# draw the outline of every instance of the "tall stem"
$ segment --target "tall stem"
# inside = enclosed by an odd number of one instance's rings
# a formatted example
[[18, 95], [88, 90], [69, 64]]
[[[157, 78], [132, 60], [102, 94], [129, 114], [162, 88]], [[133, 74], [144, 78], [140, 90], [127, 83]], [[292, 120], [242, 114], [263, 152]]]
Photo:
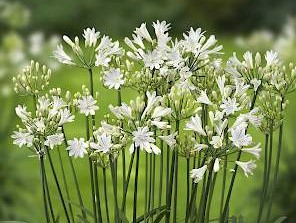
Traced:
[[216, 183], [217, 173], [214, 173], [213, 180], [212, 179], [209, 195], [208, 202], [206, 210], [206, 213], [205, 222], [209, 222], [212, 201], [214, 191]]
[[137, 215], [137, 201], [138, 185], [138, 181], [139, 165], [139, 157], [140, 159], [139, 152], [140, 152], [139, 148], [136, 148], [136, 165], [135, 176], [134, 187], [134, 191], [133, 208], [133, 223], [136, 223]]
[[50, 222], [49, 218], [48, 207], [46, 195], [45, 179], [44, 174], [45, 170], [44, 165], [44, 158], [42, 154], [40, 157], [39, 163], [40, 161], [40, 178], [42, 187], [42, 191], [43, 197], [44, 207], [46, 222], [48, 223]]
[[115, 214], [115, 223], [119, 222], [119, 215], [118, 204], [117, 193], [116, 186], [117, 188], [116, 181], [116, 176], [114, 162], [112, 159], [111, 154], [109, 157], [111, 173], [112, 179], [112, 183], [114, 198]]
[[[173, 218], [173, 222], [176, 222], [177, 220], [177, 210], [178, 194], [178, 150], [177, 152], [176, 150], [175, 165], [175, 171], [174, 188], [174, 203]], [[180, 121], [178, 120], [176, 120], [176, 132], [180, 133], [179, 132], [180, 124]], [[177, 150], [177, 148], [175, 149]]]
[[99, 191], [98, 178], [98, 173], [97, 168], [98, 168], [95, 164], [94, 166], [94, 174], [95, 190], [96, 198], [97, 210], [98, 222], [100, 223], [102, 222], [101, 205], [100, 195]]
[[45, 185], [47, 198], [50, 211], [53, 222], [56, 220], [55, 217], [54, 211], [53, 208], [51, 199], [50, 192], [48, 184], [48, 182], [45, 169], [44, 167], [44, 175]]
[[54, 178], [58, 191], [60, 199], [62, 203], [63, 208], [66, 216], [67, 222], [69, 223], [71, 222], [69, 216], [66, 206], [63, 196], [62, 191], [60, 187], [60, 185], [58, 181], [58, 180], [54, 167], [51, 157], [50, 153], [47, 149], [48, 152], [47, 153], [49, 160], [49, 161], [51, 168]]
[[107, 181], [106, 173], [106, 169], [104, 166], [103, 171], [103, 179], [104, 193], [105, 205], [106, 215], [107, 223], [111, 222], [110, 221], [109, 212], [108, 200], [107, 191], [107, 184], [106, 179]]
[[163, 150], [164, 144], [162, 140], [160, 142], [161, 155], [160, 153], [160, 159], [159, 176], [159, 186], [158, 203], [158, 207], [160, 207], [162, 202], [162, 198], [163, 182], [163, 167], [164, 155]]

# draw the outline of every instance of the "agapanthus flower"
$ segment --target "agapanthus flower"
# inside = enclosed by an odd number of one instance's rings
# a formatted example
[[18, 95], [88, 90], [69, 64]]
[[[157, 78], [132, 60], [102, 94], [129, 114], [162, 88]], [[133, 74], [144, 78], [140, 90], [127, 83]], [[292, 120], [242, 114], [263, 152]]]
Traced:
[[90, 142], [90, 147], [96, 151], [94, 152], [97, 152], [108, 153], [113, 145], [112, 142], [111, 137], [112, 136], [105, 133], [96, 136], [97, 142]]
[[30, 132], [26, 132], [26, 131], [21, 130], [19, 131], [14, 131], [12, 136], [10, 136], [14, 139], [13, 144], [18, 146], [21, 147], [25, 145], [28, 147], [31, 147], [33, 145], [33, 141], [34, 137]]
[[63, 108], [65, 109], [60, 110], [60, 119], [58, 125], [61, 126], [67, 123], [73, 122], [75, 117], [75, 116], [71, 114], [70, 110], [67, 108]]
[[50, 135], [46, 137], [46, 142], [45, 140], [44, 145], [48, 146], [51, 149], [55, 148], [54, 147], [62, 144], [64, 140], [64, 136], [63, 133], [55, 133], [57, 134]]
[[86, 28], [88, 29], [84, 29], [84, 33], [83, 36], [85, 39], [85, 46], [88, 47], [95, 47], [97, 43], [97, 41], [100, 35], [100, 32], [95, 30], [95, 28]]
[[119, 68], [113, 68], [111, 69], [106, 71], [103, 77], [103, 79], [104, 85], [110, 89], [113, 88], [117, 90], [124, 84], [123, 74], [121, 72]]
[[249, 153], [253, 155], [258, 159], [260, 158], [261, 147], [260, 149], [261, 144], [259, 143], [253, 147], [249, 148], [244, 148], [241, 150], [247, 153]]
[[15, 109], [15, 111], [18, 117], [23, 120], [28, 120], [29, 117], [31, 117], [31, 113], [27, 111], [27, 107], [25, 106], [18, 105]]
[[251, 160], [247, 162], [237, 161], [236, 160], [236, 164], [243, 170], [246, 177], [247, 177], [249, 176], [250, 175], [248, 174], [253, 175], [253, 170], [258, 166], [255, 163], [255, 161]]
[[223, 102], [220, 106], [221, 110], [222, 108], [223, 110], [227, 116], [231, 114], [234, 114], [235, 112], [240, 110], [239, 105], [236, 100], [236, 98], [232, 98], [228, 97], [228, 98], [223, 100]]
[[211, 105], [212, 105], [212, 103], [208, 97], [207, 94], [206, 90], [204, 91], [200, 91], [200, 94], [198, 98], [197, 97], [197, 102], [204, 104]]
[[67, 149], [69, 152], [69, 156], [74, 156], [75, 158], [79, 157], [82, 158], [85, 156], [83, 155], [87, 153], [88, 144], [85, 142], [84, 138], [78, 138], [80, 139], [75, 138], [72, 140], [68, 140], [68, 145]]
[[213, 170], [214, 172], [218, 172], [220, 169], [220, 159], [218, 158], [216, 158], [214, 163]]
[[[150, 136], [153, 136], [153, 132], [150, 132], [148, 127], [146, 126], [144, 127], [138, 127], [137, 130], [132, 132], [133, 138], [134, 146], [146, 151], [146, 152], [151, 153], [157, 154], [161, 153], [161, 150], [153, 143], [155, 143], [155, 139]], [[134, 152], [134, 148], [133, 147], [129, 149], [131, 153]]]
[[191, 130], [196, 132], [203, 136], [206, 136], [206, 134], [202, 127], [202, 123], [201, 119], [199, 115], [194, 115], [196, 116], [191, 117], [189, 121], [186, 123], [185, 130]]
[[168, 135], [162, 136], [157, 136], [164, 141], [170, 148], [173, 148], [176, 144], [176, 137], [178, 134], [178, 132], [173, 132], [175, 133], [172, 133]]
[[202, 180], [207, 169], [207, 165], [205, 165], [197, 169], [192, 169], [191, 174], [191, 178], [193, 178], [194, 183], [197, 183]]
[[230, 139], [236, 147], [240, 148], [245, 146], [249, 146], [252, 142], [252, 138], [250, 134], [246, 134], [247, 123], [243, 123], [239, 125], [230, 129], [231, 133], [231, 135]]
[[80, 111], [81, 114], [85, 114], [87, 116], [91, 115], [95, 115], [96, 110], [97, 110], [100, 108], [96, 105], [97, 101], [90, 95], [86, 96], [82, 96], [82, 98], [78, 100], [78, 106], [77, 106]]
[[72, 58], [67, 54], [65, 52], [62, 45], [60, 43], [58, 46], [57, 44], [57, 49], [53, 52], [53, 56], [61, 63], [69, 65], [75, 65], [75, 62], [73, 62]]

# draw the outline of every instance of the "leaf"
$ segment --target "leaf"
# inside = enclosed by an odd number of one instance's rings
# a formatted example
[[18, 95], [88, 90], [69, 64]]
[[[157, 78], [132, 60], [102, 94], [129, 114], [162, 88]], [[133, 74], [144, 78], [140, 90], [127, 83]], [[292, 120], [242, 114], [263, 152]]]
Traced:
[[129, 223], [128, 219], [127, 218], [122, 210], [118, 210], [119, 212], [119, 217], [122, 222], [123, 223]]
[[284, 222], [287, 218], [286, 216], [282, 216], [280, 217], [273, 222], [275, 223], [280, 223]]
[[77, 215], [80, 221], [78, 222], [83, 223], [91, 223], [89, 221], [85, 220], [83, 216], [79, 215]]
[[155, 220], [154, 223], [159, 223], [162, 219], [164, 217], [164, 215], [165, 217], [168, 212], [168, 210], [165, 210], [163, 211], [159, 214], [158, 215]]
[[154, 215], [155, 214], [159, 211], [161, 211], [167, 208], [167, 206], [165, 205], [162, 206], [152, 210], [146, 214], [145, 214], [141, 216], [136, 219], [136, 223], [139, 223], [143, 221], [145, 217], [145, 215], [147, 219]]

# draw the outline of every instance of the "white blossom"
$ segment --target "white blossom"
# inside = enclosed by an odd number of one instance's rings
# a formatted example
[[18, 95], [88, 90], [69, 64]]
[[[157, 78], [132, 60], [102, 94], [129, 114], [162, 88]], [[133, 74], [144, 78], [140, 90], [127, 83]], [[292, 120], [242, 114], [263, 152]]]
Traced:
[[75, 121], [74, 120], [75, 116], [71, 114], [70, 110], [67, 108], [60, 110], [60, 119], [58, 125], [61, 126], [67, 123]]
[[57, 49], [53, 52], [53, 56], [61, 63], [71, 65], [75, 65], [75, 64], [69, 55], [66, 54], [64, 50], [62, 45], [60, 44], [61, 45], [57, 45]]
[[200, 115], [196, 115], [192, 117], [191, 117], [189, 121], [186, 123], [185, 130], [191, 130], [196, 132], [203, 136], [206, 136], [206, 134], [202, 127], [202, 122], [200, 117], [198, 116]]
[[260, 149], [261, 144], [259, 143], [253, 147], [249, 148], [244, 148], [241, 150], [247, 153], [249, 153], [253, 155], [258, 159], [260, 158], [261, 147]]
[[135, 145], [135, 147], [138, 147], [142, 150], [144, 150], [149, 153], [153, 153], [157, 154], [161, 153], [161, 151], [158, 147], [153, 144], [155, 141], [155, 139], [150, 136], [153, 136], [153, 132], [150, 132], [148, 127], [146, 126], [144, 127], [138, 127], [137, 130], [132, 132], [133, 137], [133, 141]]
[[247, 162], [237, 161], [235, 161], [238, 166], [243, 169], [245, 176], [247, 177], [250, 175], [248, 174], [253, 175], [253, 170], [258, 166], [255, 163], [255, 161], [251, 160]]
[[216, 158], [214, 163], [213, 170], [214, 172], [218, 172], [220, 169], [220, 159], [218, 158]]
[[197, 169], [192, 169], [191, 174], [191, 178], [193, 178], [194, 183], [197, 183], [202, 180], [207, 169], [207, 165], [205, 165]]
[[123, 74], [121, 72], [119, 68], [113, 68], [104, 73], [103, 79], [104, 85], [110, 89], [113, 88], [117, 90], [124, 84]]
[[104, 133], [100, 135], [97, 135], [97, 142], [92, 142], [90, 143], [90, 147], [94, 149], [97, 152], [108, 153], [113, 145], [112, 142], [111, 137], [112, 136], [105, 133]]
[[164, 141], [170, 148], [173, 148], [176, 144], [176, 139], [175, 139], [178, 134], [178, 132], [174, 132], [176, 133], [172, 133], [168, 135], [164, 136], [157, 136]]
[[234, 114], [235, 112], [240, 110], [239, 105], [236, 101], [236, 98], [232, 98], [228, 97], [228, 98], [223, 100], [223, 104], [220, 105], [220, 108], [224, 110], [222, 111], [225, 112], [227, 116], [231, 114]]
[[29, 147], [31, 147], [33, 144], [33, 140], [34, 138], [32, 134], [28, 132], [20, 131], [19, 132], [17, 131], [12, 132], [14, 133], [11, 137], [14, 139], [13, 144], [18, 146], [21, 147], [25, 145]]
[[78, 100], [78, 107], [80, 111], [81, 114], [85, 114], [86, 116], [91, 115], [95, 115], [95, 111], [99, 109], [99, 108], [96, 104], [97, 101], [93, 99], [94, 98], [90, 95], [86, 96], [82, 96], [82, 98]]
[[97, 43], [97, 41], [100, 35], [100, 32], [96, 32], [95, 28], [88, 28], [84, 30], [84, 32], [83, 36], [85, 39], [85, 46], [88, 47], [95, 47]]
[[221, 148], [223, 144], [223, 138], [225, 137], [221, 136], [213, 136], [211, 141], [210, 142], [210, 143], [213, 147], [217, 149], [217, 148]]
[[205, 91], [201, 91], [199, 97], [197, 98], [197, 102], [204, 104], [211, 105], [212, 105], [212, 103], [208, 97], [206, 91], [205, 89]]
[[234, 145], [239, 148], [246, 146], [249, 146], [252, 142], [252, 138], [250, 134], [246, 134], [247, 123], [243, 123], [239, 125], [230, 129], [231, 133], [231, 137], [230, 138]]
[[79, 157], [82, 158], [85, 156], [83, 155], [87, 153], [88, 144], [83, 140], [85, 139], [81, 138], [79, 139], [75, 138], [72, 140], [68, 140], [68, 145], [67, 149], [69, 152], [69, 156], [74, 156], [75, 158]]
[[17, 115], [20, 119], [25, 121], [28, 120], [29, 117], [31, 117], [31, 113], [27, 111], [27, 107], [25, 106], [18, 105], [15, 109], [15, 111]]
[[172, 110], [171, 108], [161, 107], [163, 106], [159, 106], [155, 108], [152, 114], [151, 118], [154, 119], [163, 117], [165, 116], [169, 116], [167, 115], [171, 114]]
[[62, 144], [64, 140], [64, 136], [63, 133], [55, 133], [57, 134], [50, 135], [46, 137], [46, 142], [45, 140], [44, 145], [45, 145], [49, 147], [52, 149], [56, 146], [60, 145]]

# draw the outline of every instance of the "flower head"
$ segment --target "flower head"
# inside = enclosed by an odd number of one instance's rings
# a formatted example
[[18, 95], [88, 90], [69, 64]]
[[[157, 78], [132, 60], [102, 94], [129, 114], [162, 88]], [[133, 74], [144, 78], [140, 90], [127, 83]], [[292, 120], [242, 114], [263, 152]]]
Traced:
[[155, 141], [155, 139], [150, 136], [153, 136], [153, 132], [150, 132], [148, 127], [146, 126], [144, 127], [138, 127], [137, 130], [132, 132], [133, 137], [133, 141], [135, 145], [135, 147], [139, 147], [142, 150], [144, 150], [149, 153], [153, 152], [153, 153], [157, 154], [161, 153], [161, 151], [158, 147], [153, 144]]
[[64, 140], [64, 136], [63, 133], [55, 133], [57, 134], [50, 135], [46, 137], [46, 142], [45, 140], [44, 145], [48, 146], [49, 148], [53, 149], [55, 146], [60, 145], [62, 144]]
[[124, 84], [123, 75], [120, 71], [120, 69], [118, 68], [113, 68], [111, 69], [105, 73], [103, 77], [104, 85], [110, 89], [113, 88], [117, 90]]
[[245, 176], [247, 177], [250, 175], [248, 174], [253, 175], [253, 170], [258, 166], [255, 163], [255, 161], [251, 160], [247, 162], [236, 161], [236, 163], [239, 167], [243, 169]]
[[78, 100], [78, 107], [80, 111], [81, 114], [85, 114], [86, 116], [91, 115], [95, 115], [95, 111], [99, 109], [99, 108], [96, 104], [97, 101], [93, 99], [94, 98], [90, 95], [86, 96], [82, 96], [82, 98]]
[[74, 156], [75, 158], [79, 157], [82, 158], [85, 156], [83, 155], [87, 153], [88, 144], [83, 140], [85, 139], [81, 138], [79, 139], [75, 138], [72, 140], [68, 140], [68, 145], [67, 149], [69, 152], [69, 156]]
[[191, 174], [191, 178], [193, 178], [194, 183], [197, 183], [202, 180], [205, 173], [207, 169], [207, 165], [205, 165], [197, 169], [192, 169]]

